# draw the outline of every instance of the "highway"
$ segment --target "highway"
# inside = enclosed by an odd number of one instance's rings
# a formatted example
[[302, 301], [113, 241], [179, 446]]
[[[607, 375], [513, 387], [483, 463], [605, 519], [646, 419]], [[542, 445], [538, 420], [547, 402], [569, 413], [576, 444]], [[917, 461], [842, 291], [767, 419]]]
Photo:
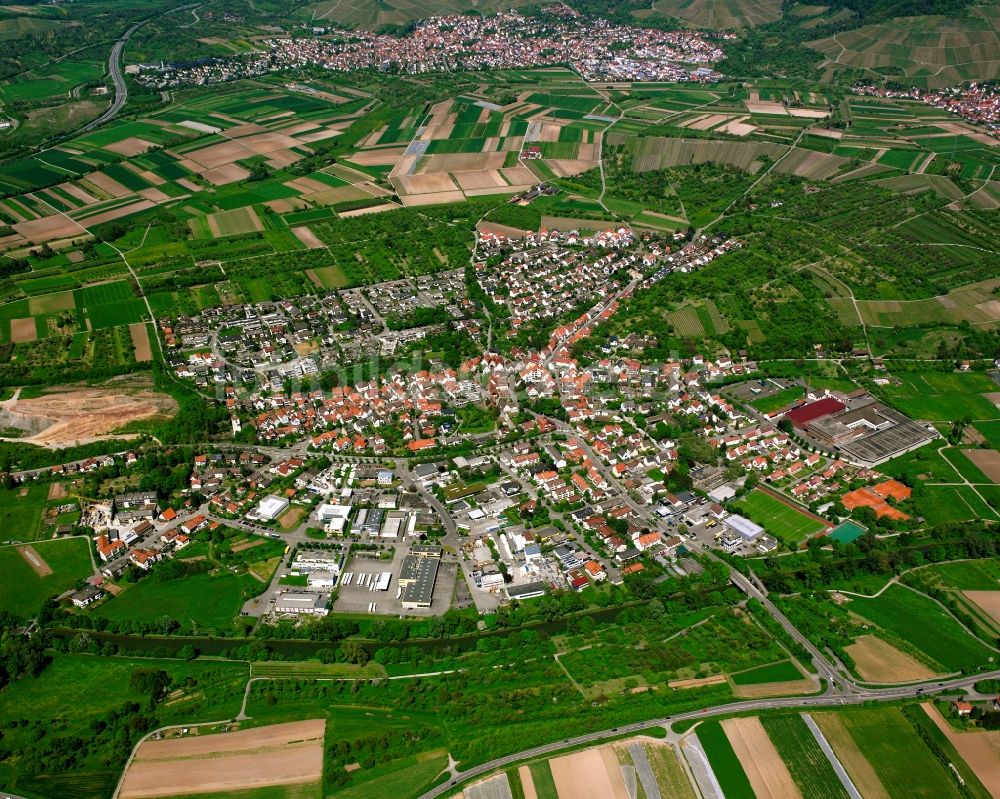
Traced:
[[127, 101], [128, 94], [127, 87], [122, 72], [122, 54], [125, 46], [130, 38], [145, 21], [144, 20], [133, 25], [115, 42], [109, 55], [108, 66], [109, 73], [113, 81], [115, 94], [113, 101], [107, 110], [100, 116], [82, 128], [80, 132], [87, 132], [113, 119], [121, 110]]
[[833, 708], [875, 701], [893, 701], [904, 698], [914, 698], [924, 695], [925, 691], [942, 692], [958, 688], [971, 688], [973, 681], [1000, 678], [1000, 670], [943, 682], [874, 690], [867, 690], [863, 693], [844, 696], [832, 696], [764, 699], [735, 702], [704, 709], [641, 721], [557, 741], [502, 757], [457, 773], [457, 778], [423, 793], [419, 799], [431, 799], [455, 793], [457, 784], [519, 762], [578, 746], [599, 742], [606, 739], [629, 734], [638, 734], [654, 726], [667, 727], [673, 723], [749, 711], [801, 708]]

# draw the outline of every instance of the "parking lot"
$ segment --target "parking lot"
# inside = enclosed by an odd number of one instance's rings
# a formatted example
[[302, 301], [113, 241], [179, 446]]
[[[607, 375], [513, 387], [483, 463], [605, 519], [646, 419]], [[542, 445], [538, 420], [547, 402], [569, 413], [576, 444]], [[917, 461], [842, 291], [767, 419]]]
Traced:
[[[409, 545], [396, 545], [393, 560], [362, 557], [363, 552], [355, 550], [343, 571], [333, 611], [339, 613], [369, 613], [371, 604], [376, 603], [374, 613], [380, 615], [396, 615], [427, 616], [440, 615], [447, 611], [450, 605], [456, 581], [457, 565], [453, 560], [442, 560], [435, 584], [431, 607], [423, 609], [402, 609], [402, 598], [399, 594], [398, 576], [405, 556], [409, 550]], [[374, 591], [368, 586], [358, 585], [362, 575], [372, 575], [376, 577], [385, 571], [392, 574], [388, 590]], [[350, 585], [344, 585], [344, 578], [348, 573], [353, 575]]]

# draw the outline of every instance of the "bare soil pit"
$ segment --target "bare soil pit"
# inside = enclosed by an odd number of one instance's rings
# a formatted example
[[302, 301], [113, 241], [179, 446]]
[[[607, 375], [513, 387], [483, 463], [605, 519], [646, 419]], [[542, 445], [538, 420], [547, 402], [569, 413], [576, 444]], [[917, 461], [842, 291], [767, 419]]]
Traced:
[[42, 428], [23, 441], [49, 447], [61, 447], [100, 440], [115, 430], [131, 422], [172, 414], [177, 411], [177, 404], [170, 396], [142, 387], [124, 385], [120, 387], [98, 387], [55, 389], [52, 393], [30, 399], [19, 399], [4, 410], [12, 422], [20, 422], [29, 430], [36, 426]]

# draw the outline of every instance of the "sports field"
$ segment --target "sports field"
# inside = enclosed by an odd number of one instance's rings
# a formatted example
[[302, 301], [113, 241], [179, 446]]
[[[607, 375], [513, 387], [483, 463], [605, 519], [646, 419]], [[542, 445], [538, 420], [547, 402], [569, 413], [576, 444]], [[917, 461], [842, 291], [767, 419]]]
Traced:
[[767, 532], [782, 539], [786, 544], [793, 546], [807, 538], [826, 529], [824, 524], [761, 490], [756, 489], [740, 501], [741, 508], [748, 518], [764, 527]]

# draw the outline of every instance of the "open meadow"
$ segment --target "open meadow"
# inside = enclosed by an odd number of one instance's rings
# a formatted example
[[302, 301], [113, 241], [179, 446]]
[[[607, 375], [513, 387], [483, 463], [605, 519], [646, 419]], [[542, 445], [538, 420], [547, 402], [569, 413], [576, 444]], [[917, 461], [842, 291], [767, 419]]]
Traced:
[[913, 647], [916, 651], [948, 671], [958, 671], [983, 665], [998, 654], [965, 628], [933, 600], [901, 585], [894, 585], [874, 599], [855, 597], [847, 604], [848, 610], [874, 623]]
[[36, 613], [46, 599], [61, 594], [93, 573], [89, 551], [89, 542], [81, 538], [35, 542], [29, 546], [0, 546], [0, 609], [21, 616], [27, 617]]

